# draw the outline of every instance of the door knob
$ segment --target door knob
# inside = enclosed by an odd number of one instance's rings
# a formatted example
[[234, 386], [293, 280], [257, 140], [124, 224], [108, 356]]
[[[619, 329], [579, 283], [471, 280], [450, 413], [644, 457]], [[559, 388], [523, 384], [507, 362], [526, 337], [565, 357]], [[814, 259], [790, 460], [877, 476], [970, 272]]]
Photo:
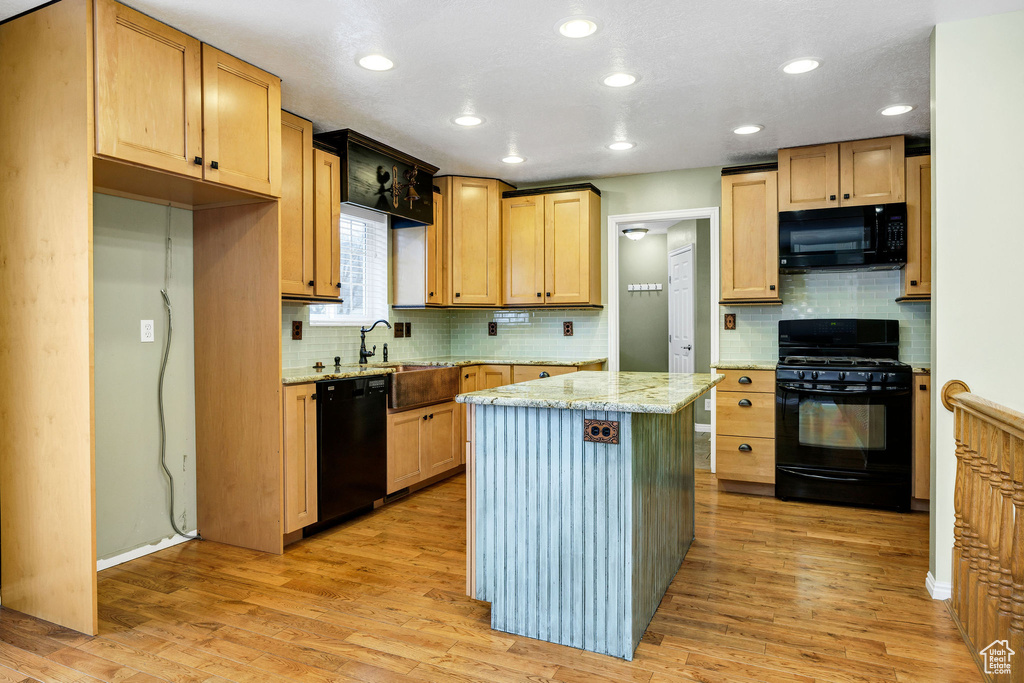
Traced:
[[693, 349], [692, 345], [687, 345], [683, 347], [683, 349], [688, 351]]
[[747, 399], [741, 399], [737, 404], [741, 407], [748, 407], [752, 406], [752, 403]]

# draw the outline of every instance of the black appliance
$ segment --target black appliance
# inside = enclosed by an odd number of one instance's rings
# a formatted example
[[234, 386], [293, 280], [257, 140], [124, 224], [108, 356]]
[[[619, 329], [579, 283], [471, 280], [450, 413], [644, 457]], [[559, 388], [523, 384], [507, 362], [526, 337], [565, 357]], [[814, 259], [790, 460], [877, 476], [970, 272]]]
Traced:
[[894, 203], [881, 205], [848, 207], [783, 212], [779, 212], [779, 247], [780, 273], [806, 272], [813, 270], [900, 269], [907, 261], [906, 203]]
[[779, 362], [776, 372], [776, 497], [783, 499], [796, 498], [909, 511], [912, 487], [912, 368], [898, 361], [898, 320], [811, 319], [779, 321]]
[[320, 381], [316, 383], [318, 491], [318, 525], [354, 511], [372, 506], [373, 502], [386, 496], [386, 446], [387, 375]]

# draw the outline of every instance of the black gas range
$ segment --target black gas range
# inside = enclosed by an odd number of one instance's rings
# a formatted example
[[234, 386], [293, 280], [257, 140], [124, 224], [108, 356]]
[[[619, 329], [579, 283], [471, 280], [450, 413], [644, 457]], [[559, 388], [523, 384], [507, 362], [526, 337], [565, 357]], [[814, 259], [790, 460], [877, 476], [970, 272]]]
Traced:
[[794, 498], [903, 510], [910, 509], [912, 454], [912, 367], [898, 360], [899, 330], [898, 320], [815, 319], [779, 321], [780, 360], [776, 372], [776, 496], [783, 499]]

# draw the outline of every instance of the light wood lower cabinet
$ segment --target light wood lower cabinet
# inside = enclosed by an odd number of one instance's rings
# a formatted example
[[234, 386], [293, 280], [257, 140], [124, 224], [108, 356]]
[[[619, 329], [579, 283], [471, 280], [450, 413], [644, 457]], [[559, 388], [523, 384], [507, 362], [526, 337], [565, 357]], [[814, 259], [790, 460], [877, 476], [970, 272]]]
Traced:
[[455, 401], [406, 411], [389, 413], [387, 423], [387, 494], [403, 489], [460, 465], [464, 461], [461, 434], [462, 408]]
[[717, 370], [718, 374], [724, 374], [727, 378], [717, 386], [716, 393], [716, 474], [720, 488], [728, 489], [733, 481], [755, 486], [742, 488], [744, 492], [771, 494], [775, 479], [775, 387], [773, 371], [733, 370]]
[[478, 390], [491, 389], [507, 385], [512, 383], [512, 366], [506, 365], [482, 365], [477, 366], [478, 378]]
[[576, 366], [547, 366], [525, 365], [515, 365], [512, 370], [512, 383], [516, 383], [538, 379], [542, 376], [554, 376], [577, 372]]
[[914, 415], [913, 428], [913, 492], [911, 496], [915, 499], [926, 500], [930, 499], [930, 396], [931, 376], [927, 373], [918, 373], [914, 375], [913, 408]]
[[317, 434], [315, 396], [316, 384], [285, 385], [283, 393], [283, 449], [284, 471], [284, 533], [291, 533], [317, 522]]

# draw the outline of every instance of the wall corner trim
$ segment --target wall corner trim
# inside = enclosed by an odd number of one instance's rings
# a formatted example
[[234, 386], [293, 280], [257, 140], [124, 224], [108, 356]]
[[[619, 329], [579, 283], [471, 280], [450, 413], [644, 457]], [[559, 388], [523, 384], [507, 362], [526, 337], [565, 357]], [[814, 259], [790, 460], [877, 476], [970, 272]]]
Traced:
[[[184, 536], [175, 534], [169, 537], [161, 539], [159, 542], [145, 545], [106, 559], [101, 559], [97, 561], [97, 571], [101, 571], [118, 565], [191, 540], [194, 540]], [[187, 532], [191, 535], [196, 535], [196, 529]]]
[[942, 582], [936, 581], [930, 570], [927, 574], [925, 584], [927, 590], [933, 600], [945, 600], [951, 597], [951, 582]]

